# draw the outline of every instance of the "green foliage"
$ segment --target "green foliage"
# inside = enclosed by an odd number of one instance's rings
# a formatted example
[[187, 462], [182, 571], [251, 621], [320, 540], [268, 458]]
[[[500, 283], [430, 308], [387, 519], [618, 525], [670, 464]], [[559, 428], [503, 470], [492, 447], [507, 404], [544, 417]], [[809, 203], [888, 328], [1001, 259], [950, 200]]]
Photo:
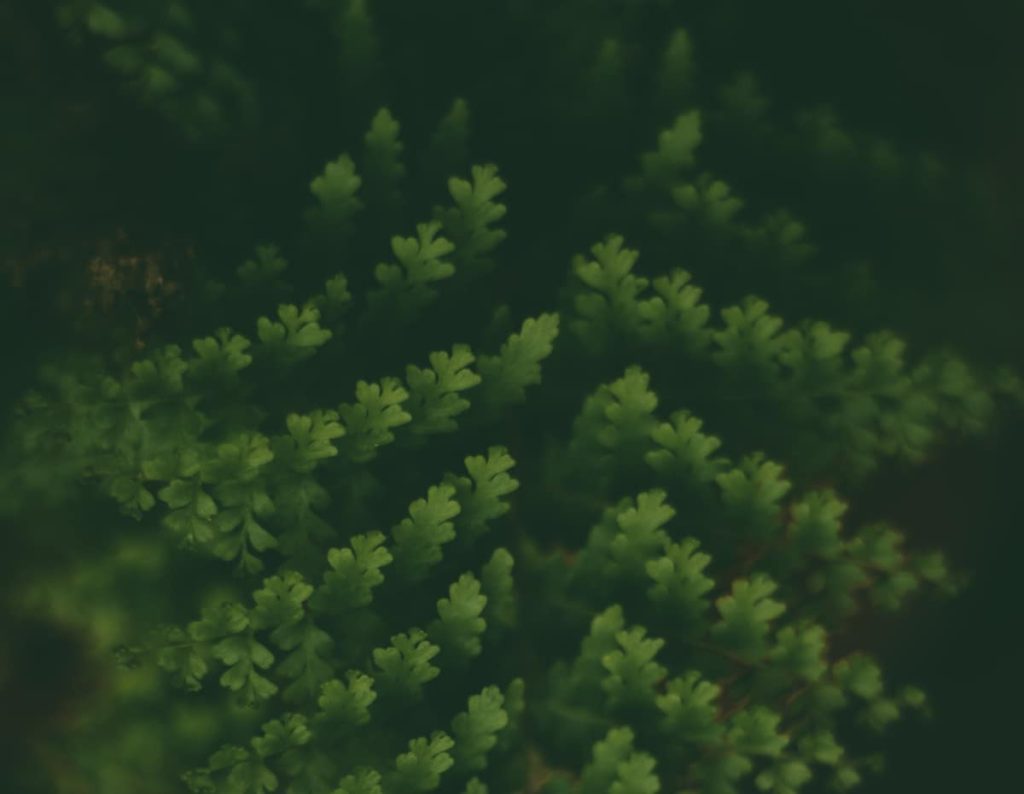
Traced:
[[[678, 116], [675, 120], [672, 127], [661, 132], [658, 137], [658, 148], [653, 152], [645, 154], [641, 157], [641, 167], [645, 178], [656, 184], [669, 185], [680, 175], [687, 172], [695, 163], [695, 152], [702, 140], [700, 111], [694, 110]], [[673, 40], [675, 50], [669, 49], [665, 55], [675, 60], [684, 60], [687, 46], [685, 32], [681, 32], [682, 36]], [[679, 67], [676, 66], [678, 76]], [[680, 79], [674, 75], [674, 79]]]
[[333, 411], [315, 411], [308, 415], [290, 414], [286, 420], [289, 435], [280, 437], [274, 445], [274, 456], [279, 465], [284, 466], [299, 474], [309, 473], [324, 460], [338, 454], [338, 449], [332, 444], [333, 439], [344, 435], [345, 429], [338, 421], [338, 414]]
[[697, 744], [709, 744], [721, 738], [725, 728], [717, 721], [718, 707], [715, 702], [721, 694], [721, 686], [702, 679], [699, 671], [691, 670], [668, 681], [665, 694], [656, 698], [657, 707], [662, 713], [660, 726], [662, 731], [679, 741]]
[[334, 794], [382, 794], [383, 790], [380, 785], [382, 779], [380, 773], [375, 770], [364, 768], [343, 778]]
[[654, 794], [660, 790], [660, 782], [654, 772], [655, 760], [647, 754], [633, 751], [634, 733], [628, 728], [617, 728], [608, 732], [605, 738], [594, 745], [592, 761], [583, 769], [579, 790], [585, 794], [607, 791], [617, 794]]
[[673, 615], [676, 620], [694, 622], [702, 616], [709, 605], [703, 596], [714, 587], [714, 580], [703, 574], [711, 560], [710, 555], [697, 551], [700, 542], [693, 538], [685, 538], [679, 543], [669, 542], [666, 546], [664, 555], [646, 561], [645, 570], [654, 583], [647, 591], [650, 599], [661, 607], [665, 613]]
[[580, 256], [573, 261], [573, 270], [579, 280], [594, 292], [577, 295], [573, 303], [580, 319], [570, 325], [576, 334], [588, 340], [599, 339], [590, 343], [596, 347], [607, 345], [608, 338], [620, 333], [637, 335], [642, 315], [637, 300], [639, 293], [649, 284], [648, 280], [632, 275], [632, 269], [637, 259], [637, 252], [621, 249], [624, 239], [620, 236], [610, 236], [606, 242], [595, 244], [591, 250], [596, 259], [589, 261]]
[[826, 648], [826, 632], [822, 626], [813, 624], [799, 626], [787, 626], [779, 630], [776, 639], [777, 644], [770, 653], [770, 658], [775, 666], [794, 678], [812, 681], [820, 679], [827, 669], [827, 665], [823, 658]]
[[540, 362], [552, 354], [554, 342], [559, 332], [559, 315], [551, 313], [524, 320], [519, 332], [510, 336], [502, 345], [498, 355], [480, 355], [478, 365], [482, 381], [479, 398], [482, 404], [493, 411], [523, 402], [526, 398], [526, 387], [540, 384], [542, 379]]
[[389, 789], [401, 792], [413, 792], [432, 791], [438, 787], [443, 774], [454, 765], [453, 757], [448, 752], [454, 745], [454, 740], [443, 731], [435, 731], [429, 738], [425, 737], [414, 739], [409, 742], [409, 751], [398, 756], [396, 760], [396, 770]]
[[410, 396], [407, 409], [411, 415], [410, 432], [419, 435], [442, 433], [454, 430], [457, 426], [454, 418], [468, 409], [471, 403], [458, 393], [477, 386], [482, 378], [469, 367], [477, 359], [468, 346], [455, 344], [451, 353], [440, 351], [431, 353], [429, 357], [431, 369], [423, 369], [410, 364], [406, 371], [406, 379]]
[[768, 538], [778, 532], [781, 524], [779, 501], [790, 490], [791, 484], [782, 477], [783, 469], [779, 464], [765, 460], [763, 454], [757, 453], [743, 458], [739, 467], [716, 476], [716, 482], [721, 490], [722, 500], [728, 513], [738, 524], [746, 526], [750, 534], [760, 540]]
[[722, 444], [717, 437], [700, 433], [703, 421], [684, 410], [672, 413], [670, 423], [661, 423], [651, 430], [651, 438], [659, 447], [645, 453], [645, 461], [667, 480], [704, 482], [714, 480], [726, 463], [724, 459], [711, 457]]
[[211, 655], [226, 666], [219, 680], [222, 686], [239, 694], [240, 702], [250, 705], [266, 700], [277, 692], [278, 686], [259, 672], [270, 667], [274, 660], [274, 656], [267, 647], [256, 639], [251, 632], [244, 631], [249, 625], [248, 618], [240, 610], [225, 621], [213, 620], [208, 616], [192, 631], [193, 638], [200, 641], [212, 639], [212, 636], [228, 634], [211, 646]]
[[369, 708], [378, 697], [373, 688], [374, 681], [371, 677], [357, 670], [349, 670], [346, 675], [348, 682], [332, 679], [324, 683], [317, 703], [324, 721], [333, 727], [355, 728], [369, 722], [371, 718]]
[[235, 270], [239, 280], [249, 287], [257, 288], [261, 287], [279, 292], [287, 287], [279, 278], [287, 269], [288, 263], [282, 256], [278, 247], [274, 245], [260, 245], [255, 248], [255, 257], [245, 262]]
[[481, 573], [481, 582], [486, 600], [484, 616], [487, 625], [498, 627], [513, 628], [517, 625], [518, 619], [517, 599], [512, 571], [515, 561], [508, 549], [499, 548], [494, 551], [489, 561], [483, 567]]
[[438, 123], [428, 145], [427, 154], [427, 161], [429, 165], [429, 173], [440, 182], [449, 174], [465, 171], [469, 166], [469, 132], [470, 114], [468, 104], [464, 98], [459, 97], [454, 100], [449, 110]]
[[482, 595], [480, 583], [471, 573], [466, 573], [450, 586], [449, 597], [440, 599], [437, 605], [439, 620], [433, 622], [429, 629], [430, 636], [437, 640], [445, 655], [445, 659], [467, 659], [480, 654], [481, 646], [480, 636], [486, 628], [486, 621], [481, 616], [487, 601], [486, 596]]
[[263, 589], [256, 591], [253, 597], [256, 605], [250, 614], [251, 623], [256, 630], [271, 630], [270, 639], [278, 648], [289, 653], [281, 661], [276, 671], [281, 677], [291, 681], [283, 690], [282, 697], [287, 703], [296, 704], [307, 703], [315, 700], [322, 684], [332, 675], [333, 669], [327, 661], [333, 645], [330, 635], [318, 628], [306, 615], [306, 603], [315, 589], [305, 582], [299, 573], [288, 571], [281, 577], [272, 577], [265, 580]]
[[668, 545], [669, 539], [663, 527], [675, 514], [675, 510], [664, 502], [666, 495], [664, 491], [650, 491], [638, 495], [635, 500], [625, 499], [617, 507], [606, 510], [600, 523], [593, 528], [586, 547], [581, 553], [573, 572], [576, 577], [589, 578], [590, 587], [596, 587], [598, 581], [622, 579], [634, 581], [642, 577], [647, 563]]
[[384, 546], [385, 536], [380, 532], [372, 532], [366, 535], [358, 535], [351, 538], [349, 548], [333, 548], [328, 551], [327, 558], [330, 568], [324, 575], [323, 584], [316, 594], [323, 608], [332, 611], [343, 612], [367, 606], [373, 601], [372, 591], [385, 580], [381, 569], [394, 561], [391, 552]]
[[664, 640], [657, 638], [645, 638], [646, 628], [635, 626], [631, 630], [618, 632], [616, 638], [619, 648], [605, 655], [601, 660], [608, 672], [601, 685], [608, 696], [609, 707], [613, 709], [618, 707], [644, 703], [652, 699], [652, 691], [655, 685], [667, 672], [666, 668], [652, 660], [664, 644]]
[[314, 178], [310, 184], [310, 189], [319, 204], [307, 212], [307, 221], [315, 228], [323, 230], [334, 229], [344, 233], [349, 232], [355, 217], [364, 207], [364, 203], [357, 195], [363, 183], [363, 179], [357, 173], [354, 162], [348, 154], [344, 153], [326, 165], [323, 173]]
[[[51, 584], [46, 598], [76, 616], [80, 594], [136, 577], [126, 596], [80, 607], [101, 648], [118, 644], [134, 668], [111, 676], [111, 699], [74, 739], [75, 763], [98, 771], [85, 788], [160, 794], [176, 788], [146, 781], [208, 757], [182, 779], [193, 792], [324, 794], [545, 791], [590, 794], [799, 792], [813, 781], [847, 791], [877, 764], [846, 749], [929, 701], [917, 687], [886, 688], [880, 664], [858, 650], [836, 659], [832, 641], [857, 609], [897, 610], [919, 592], [955, 593], [964, 581], [937, 551], [919, 549], [885, 520], [844, 527], [857, 485], [885, 462], [920, 463], [944, 440], [990, 431], [1004, 401], [1024, 396], [1014, 372], [974, 367], [946, 350], [913, 351], [899, 334], [799, 316], [787, 291], [812, 259], [829, 284], [811, 221], [744, 180], [750, 153], [729, 151], [746, 126], [773, 152], [787, 135], [754, 77], [742, 72], [717, 85], [696, 68], [696, 45], [669, 4], [569, 3], [535, 21], [521, 2], [488, 8], [488, 31], [452, 34], [464, 12], [447, 3], [407, 19], [367, 0], [308, 0], [281, 32], [305, 30], [323, 74], [290, 76], [287, 101], [269, 84], [262, 40], [220, 29], [234, 7], [64, 0], [61, 23], [103, 43], [104, 58], [164, 115], [194, 136], [234, 134], [241, 163], [260, 162], [283, 197], [302, 194], [310, 165], [350, 147], [312, 179], [304, 226], [285, 216], [286, 199], [266, 196], [251, 217], [272, 223], [278, 246], [234, 239], [251, 218], [227, 188], [213, 203], [231, 219], [213, 250], [254, 251], [234, 272], [240, 299], [229, 315], [257, 325], [252, 339], [227, 326], [210, 300], [160, 330], [165, 339], [101, 367], [85, 356], [51, 364], [16, 410], [5, 448], [0, 507], [11, 513], [32, 502], [56, 511], [119, 509], [82, 560], [82, 576]], [[814, 160], [864, 164], [893, 180], [910, 166], [891, 145], [846, 131], [830, 113], [799, 114], [794, 125]], [[495, 29], [538, 49], [536, 69], [507, 74]], [[513, 154], [522, 139], [552, 147], [556, 168]], [[120, 559], [120, 536], [138, 532], [147, 553]], [[618, 175], [644, 138], [657, 141], [631, 174]], [[662, 52], [637, 39], [639, 28], [664, 31]], [[527, 79], [534, 105], [504, 91]], [[243, 108], [265, 107], [269, 117], [247, 127]], [[406, 48], [415, 70], [382, 59]], [[502, 229], [508, 185], [516, 226]], [[471, 145], [505, 165], [472, 163]], [[392, 233], [421, 212], [412, 237]], [[470, 142], [470, 105], [475, 128], [494, 139]], [[544, 51], [558, 40], [566, 65]], [[802, 305], [832, 307], [823, 292]], [[198, 269], [195, 295], [212, 287]], [[451, 204], [431, 206], [446, 184]], [[443, 95], [455, 83], [467, 99]], [[747, 293], [742, 275], [766, 295]]]
[[409, 423], [413, 417], [402, 407], [410, 396], [397, 378], [385, 377], [378, 383], [370, 383], [360, 380], [356, 386], [356, 402], [343, 404], [339, 408], [338, 413], [347, 431], [340, 445], [341, 452], [355, 463], [365, 463], [376, 456], [378, 448], [395, 440], [393, 429]]
[[260, 317], [258, 324], [258, 336], [263, 345], [258, 351], [268, 356], [273, 362], [286, 366], [303, 361], [315, 354], [316, 350], [331, 338], [331, 332], [319, 326], [320, 312], [314, 307], [308, 305], [300, 309], [294, 305], [281, 305], [278, 309], [279, 322], [273, 321], [266, 317]]
[[428, 641], [426, 633], [419, 629], [414, 629], [408, 633], [393, 635], [390, 647], [373, 649], [373, 660], [381, 674], [376, 678], [384, 689], [418, 697], [422, 690], [422, 685], [434, 679], [441, 670], [429, 663], [438, 654], [440, 647]]
[[638, 366], [628, 367], [622, 378], [603, 386], [586, 400], [573, 428], [574, 443], [569, 449], [582, 465], [610, 467], [619, 459], [631, 461], [640, 459], [650, 445], [650, 438], [656, 423], [653, 415], [658, 403], [657, 395], [649, 388], [650, 376]]
[[685, 29], [679, 28], [673, 30], [662, 56], [660, 68], [656, 80], [658, 95], [658, 106], [663, 107], [680, 107], [688, 104], [693, 97], [696, 79], [693, 46], [691, 38]]
[[340, 328], [340, 321], [348, 310], [352, 297], [348, 287], [348, 280], [345, 275], [340, 273], [325, 280], [324, 293], [315, 297], [313, 301], [314, 306], [320, 313], [326, 324], [336, 331]]
[[393, 237], [391, 241], [392, 252], [400, 264], [379, 263], [374, 272], [381, 289], [369, 293], [369, 302], [371, 313], [378, 314], [387, 309], [396, 313], [399, 317], [412, 318], [435, 298], [438, 292], [429, 285], [435, 282], [449, 278], [455, 274], [456, 266], [444, 259], [456, 248], [446, 237], [435, 237], [441, 229], [441, 223], [435, 222], [417, 224], [417, 237]]
[[785, 604], [770, 597], [777, 591], [777, 585], [766, 575], [756, 574], [749, 579], [734, 580], [730, 593], [719, 598], [715, 603], [721, 618], [712, 628], [712, 636], [724, 647], [748, 661], [754, 661], [764, 655], [767, 647], [766, 642], [771, 622], [785, 612]]
[[404, 578], [418, 579], [426, 575], [429, 568], [442, 560], [442, 545], [451, 542], [455, 537], [453, 518], [461, 512], [460, 504], [454, 500], [455, 487], [445, 484], [430, 487], [426, 497], [417, 500], [409, 506], [409, 516], [392, 529], [396, 565]]
[[835, 559], [841, 551], [841, 520], [849, 505], [839, 499], [834, 491], [811, 491], [792, 507], [792, 521], [788, 529], [795, 551], [801, 554], [817, 556], [824, 559]]
[[455, 743], [454, 756], [456, 769], [467, 771], [480, 771], [487, 767], [487, 755], [497, 742], [497, 735], [509, 722], [508, 715], [503, 708], [504, 698], [497, 687], [491, 686], [486, 688], [481, 693], [470, 696], [467, 710], [456, 715], [452, 723], [452, 732]]
[[243, 129], [255, 122], [259, 112], [254, 87], [236, 64], [230, 37], [224, 30], [202, 30], [188, 4], [177, 0], [165, 4], [131, 3], [120, 0], [63, 0], [57, 6], [57, 20], [78, 38], [90, 35], [99, 40], [105, 64], [124, 79], [135, 95], [195, 141], [221, 137], [233, 129]]
[[806, 783], [812, 779], [811, 769], [801, 760], [784, 760], [757, 775], [755, 780], [759, 790], [777, 792], [777, 794], [794, 794]]
[[506, 190], [506, 184], [498, 175], [497, 166], [489, 165], [473, 166], [471, 170], [471, 181], [454, 177], [448, 179], [448, 188], [455, 206], [444, 208], [435, 208], [435, 220], [441, 223], [446, 235], [455, 245], [457, 267], [469, 273], [476, 273], [494, 268], [493, 260], [488, 256], [507, 236], [506, 231], [491, 227], [507, 213], [506, 206], [494, 200]]
[[400, 126], [387, 108], [381, 108], [372, 120], [370, 128], [364, 139], [364, 154], [367, 194], [371, 207], [375, 207], [384, 212], [394, 212], [401, 202], [400, 186], [406, 170], [401, 161], [403, 146], [399, 139]]
[[220, 388], [230, 387], [236, 379], [237, 374], [252, 363], [252, 356], [248, 352], [252, 342], [242, 336], [234, 333], [228, 328], [219, 328], [214, 336], [193, 340], [193, 348], [197, 356], [189, 363], [188, 378], [202, 388], [214, 393]]
[[465, 458], [464, 463], [469, 477], [449, 475], [445, 482], [455, 488], [455, 498], [460, 508], [457, 521], [459, 537], [465, 541], [473, 540], [488, 530], [490, 523], [508, 512], [510, 503], [503, 498], [519, 489], [519, 482], [508, 473], [516, 463], [504, 447], [496, 446], [489, 449], [486, 457], [478, 455]]
[[282, 689], [282, 698], [287, 704], [298, 705], [315, 701], [321, 686], [333, 673], [333, 668], [329, 661], [334, 644], [329, 634], [315, 626], [309, 619], [299, 622], [279, 638], [278, 643], [281, 649], [289, 652], [279, 664], [277, 671], [282, 677], [291, 681]]

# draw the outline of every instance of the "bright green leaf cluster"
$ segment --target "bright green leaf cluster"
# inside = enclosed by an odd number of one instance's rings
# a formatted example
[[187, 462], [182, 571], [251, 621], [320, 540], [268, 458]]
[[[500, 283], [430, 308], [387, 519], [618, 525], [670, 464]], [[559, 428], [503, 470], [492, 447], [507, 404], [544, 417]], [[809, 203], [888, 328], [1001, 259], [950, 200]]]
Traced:
[[471, 181], [455, 177], [449, 178], [448, 187], [455, 206], [435, 209], [435, 219], [443, 225], [446, 236], [454, 242], [457, 266], [468, 273], [476, 273], [493, 268], [493, 260], [488, 256], [507, 236], [506, 231], [491, 227], [507, 213], [506, 206], [494, 200], [506, 190], [506, 183], [499, 177], [496, 165], [474, 165], [471, 170]]

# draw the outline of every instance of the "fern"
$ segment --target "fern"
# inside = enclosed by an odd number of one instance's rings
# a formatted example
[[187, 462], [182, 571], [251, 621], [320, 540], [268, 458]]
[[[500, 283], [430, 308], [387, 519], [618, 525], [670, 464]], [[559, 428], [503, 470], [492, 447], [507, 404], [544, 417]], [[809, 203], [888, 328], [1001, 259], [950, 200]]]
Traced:
[[[255, 61], [256, 41], [224, 29], [221, 11], [182, 0], [167, 5], [65, 0], [62, 24], [104, 43], [105, 57], [155, 109], [191, 135], [216, 142], [248, 125], [239, 108], [280, 111], [271, 132], [249, 125], [255, 151], [272, 151], [293, 133], [296, 155], [281, 147], [282, 193], [297, 197], [276, 243], [228, 240], [238, 257], [219, 281], [198, 274], [196, 295], [238, 290], [230, 311], [209, 301], [123, 365], [51, 364], [20, 405], [6, 445], [1, 505], [15, 515], [41, 491], [69, 517], [90, 493], [110, 512], [110, 547], [40, 589], [54, 613], [81, 611], [130, 668], [111, 675], [111, 697], [71, 734], [72, 758], [106, 791], [172, 791], [311, 794], [557, 792], [614, 794], [796, 792], [820, 781], [846, 791], [879, 764], [858, 750], [908, 711], [929, 712], [924, 691], [888, 681], [875, 659], [856, 649], [838, 656], [835, 640], [857, 610], [896, 610], [920, 595], [958, 593], [966, 578], [884, 519], [848, 526], [860, 484], [886, 463], [920, 464], [948, 439], [987, 433], [1024, 390], [1013, 371], [973, 365], [947, 349], [920, 349], [896, 332], [794, 313], [779, 273], [801, 280], [830, 254], [809, 217], [746, 186], [721, 152], [740, 142], [739, 121], [784, 150], [789, 128], [814, 144], [808, 158], [854, 168], [866, 162], [888, 180], [916, 169], [903, 152], [845, 129], [825, 111], [783, 118], [749, 73], [705, 78], [697, 45], [668, 4], [580, 3], [545, 12], [526, 38], [552, 82], [514, 98], [493, 30], [523, 31], [523, 3], [501, 3], [466, 34], [453, 32], [458, 3], [431, 9], [441, 22], [422, 28], [412, 9], [407, 32], [384, 3], [307, 1], [291, 26], [308, 25], [323, 83], [319, 109], [293, 102], [325, 125], [316, 135]], [[554, 168], [517, 153], [522, 137], [549, 126]], [[653, 23], [666, 34], [656, 53], [635, 32]], [[146, 571], [130, 597], [110, 597], [134, 569]], [[415, 69], [385, 61], [405, 46]], [[499, 305], [490, 328], [471, 325]], [[473, 163], [478, 148], [495, 162]]]

